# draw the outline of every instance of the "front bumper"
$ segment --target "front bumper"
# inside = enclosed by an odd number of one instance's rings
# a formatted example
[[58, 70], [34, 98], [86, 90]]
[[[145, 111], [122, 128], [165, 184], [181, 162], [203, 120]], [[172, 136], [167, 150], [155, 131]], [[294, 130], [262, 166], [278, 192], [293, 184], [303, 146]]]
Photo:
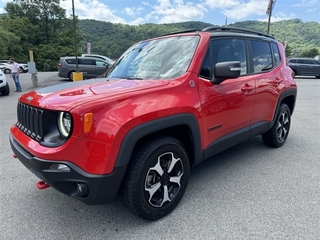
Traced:
[[[112, 173], [104, 175], [89, 174], [74, 164], [67, 161], [51, 161], [35, 157], [27, 151], [13, 138], [11, 133], [9, 137], [11, 147], [14, 153], [24, 166], [37, 176], [39, 178], [47, 183], [52, 187], [61, 192], [77, 199], [89, 205], [94, 204], [104, 204], [113, 202], [116, 197], [126, 170], [126, 166], [115, 167]], [[51, 166], [57, 164], [65, 164], [70, 170], [67, 172], [62, 170], [52, 169]], [[79, 184], [87, 187], [87, 193], [84, 195], [77, 190]]]

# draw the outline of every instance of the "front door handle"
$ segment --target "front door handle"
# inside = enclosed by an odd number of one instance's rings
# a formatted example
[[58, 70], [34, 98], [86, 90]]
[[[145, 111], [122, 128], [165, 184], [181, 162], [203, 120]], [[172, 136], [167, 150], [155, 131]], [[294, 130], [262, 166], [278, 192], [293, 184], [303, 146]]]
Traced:
[[253, 90], [253, 86], [251, 86], [247, 84], [245, 86], [241, 88], [241, 91], [245, 92], [249, 92]]

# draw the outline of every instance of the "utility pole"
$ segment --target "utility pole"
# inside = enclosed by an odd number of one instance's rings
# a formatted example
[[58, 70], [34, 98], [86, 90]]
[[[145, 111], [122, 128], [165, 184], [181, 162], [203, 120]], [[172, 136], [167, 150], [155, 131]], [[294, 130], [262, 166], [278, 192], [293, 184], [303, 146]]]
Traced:
[[78, 61], [78, 53], [77, 49], [76, 34], [76, 24], [75, 15], [74, 0], [72, 0], [72, 6], [73, 22], [74, 38], [74, 46], [76, 62], [76, 72], [74, 72], [72, 73], [72, 77], [73, 81], [76, 81], [83, 80], [83, 73], [81, 72], [79, 72]]

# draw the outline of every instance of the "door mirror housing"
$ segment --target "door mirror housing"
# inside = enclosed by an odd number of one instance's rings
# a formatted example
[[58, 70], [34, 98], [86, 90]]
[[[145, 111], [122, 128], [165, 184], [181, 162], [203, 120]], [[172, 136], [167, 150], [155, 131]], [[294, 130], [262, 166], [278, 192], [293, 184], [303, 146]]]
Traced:
[[225, 80], [228, 79], [238, 78], [240, 76], [241, 70], [241, 63], [238, 61], [229, 61], [227, 62], [221, 62], [217, 63], [214, 67], [214, 75], [211, 81], [214, 84], [219, 84]]

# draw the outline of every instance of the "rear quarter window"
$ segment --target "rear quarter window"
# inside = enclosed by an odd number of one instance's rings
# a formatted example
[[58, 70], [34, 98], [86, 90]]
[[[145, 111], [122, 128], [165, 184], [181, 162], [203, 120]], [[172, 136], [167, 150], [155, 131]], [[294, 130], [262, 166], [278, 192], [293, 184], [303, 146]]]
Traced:
[[273, 54], [274, 56], [275, 61], [275, 65], [278, 65], [281, 61], [280, 53], [279, 52], [278, 45], [276, 43], [272, 43]]

